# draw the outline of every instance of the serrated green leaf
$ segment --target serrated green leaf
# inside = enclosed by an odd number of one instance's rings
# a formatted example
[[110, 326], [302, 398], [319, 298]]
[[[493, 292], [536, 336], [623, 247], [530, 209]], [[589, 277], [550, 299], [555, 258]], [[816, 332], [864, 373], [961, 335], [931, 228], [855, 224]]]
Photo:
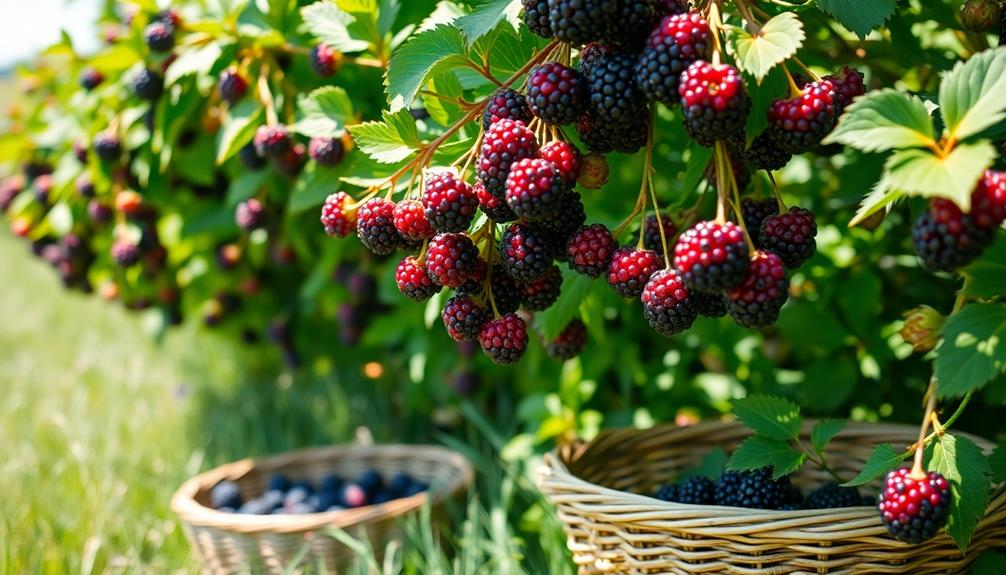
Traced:
[[726, 464], [727, 469], [736, 470], [753, 470], [768, 467], [773, 467], [773, 478], [778, 479], [795, 471], [804, 463], [806, 456], [786, 441], [781, 441], [756, 435], [743, 440], [736, 448]]
[[536, 321], [546, 341], [552, 341], [566, 327], [571, 320], [579, 316], [582, 301], [589, 296], [593, 282], [583, 275], [574, 273], [564, 268], [563, 273], [563, 282], [559, 298], [552, 307], [536, 315]]
[[1006, 443], [1000, 442], [989, 457], [989, 463], [991, 474], [991, 480], [995, 483], [1001, 483], [1006, 482]]
[[968, 305], [947, 320], [940, 332], [943, 339], [937, 350], [937, 356], [934, 365], [939, 397], [958, 396], [983, 387], [1006, 368], [1006, 305], [988, 303], [982, 304], [974, 303]]
[[928, 150], [915, 149], [898, 151], [890, 156], [884, 166], [892, 188], [910, 196], [947, 198], [955, 203], [965, 211], [969, 211], [972, 192], [978, 181], [999, 153], [990, 142], [981, 141], [973, 143], [957, 145], [948, 156], [940, 158]]
[[891, 89], [882, 89], [858, 98], [842, 115], [836, 128], [823, 142], [828, 143], [839, 143], [859, 149], [866, 152], [879, 152], [893, 149], [924, 148], [934, 143], [934, 134], [932, 122], [921, 98]]
[[303, 116], [293, 127], [295, 131], [309, 137], [339, 137], [346, 126], [355, 122], [352, 100], [343, 87], [329, 86], [324, 86], [313, 91], [299, 100], [298, 105]]
[[227, 118], [223, 123], [217, 135], [217, 140], [215, 161], [217, 165], [221, 165], [234, 155], [245, 145], [252, 141], [255, 131], [261, 122], [262, 108], [258, 103], [250, 99], [246, 99], [230, 110]]
[[216, 42], [211, 42], [200, 47], [181, 52], [177, 59], [172, 62], [165, 74], [165, 85], [172, 85], [182, 78], [191, 75], [207, 75], [220, 58], [222, 53], [221, 45]]
[[864, 198], [854, 217], [849, 223], [849, 227], [854, 227], [874, 214], [901, 199], [903, 195], [900, 191], [892, 190], [889, 178], [885, 175], [874, 186], [870, 193]]
[[1006, 99], [1003, 95], [1006, 91], [1006, 47], [993, 50], [988, 50], [972, 57], [968, 61], [959, 63], [943, 80], [940, 87], [940, 102], [942, 114], [949, 135], [956, 140], [963, 140], [980, 132], [1006, 119]]
[[522, 8], [520, 0], [486, 0], [482, 5], [472, 12], [457, 19], [455, 24], [464, 34], [469, 46], [488, 34], [505, 20], [511, 24], [515, 30], [519, 28], [520, 22], [519, 14]]
[[742, 422], [758, 434], [770, 438], [785, 441], [798, 438], [802, 421], [799, 406], [785, 399], [779, 397], [763, 395], [755, 395], [733, 401], [733, 412]]
[[980, 520], [984, 516], [989, 499], [990, 486], [988, 461], [979, 447], [967, 437], [943, 434], [932, 447], [932, 455], [928, 469], [942, 474], [951, 485], [953, 502], [947, 527], [947, 533], [962, 551], [968, 548], [975, 528]]
[[973, 575], [1001, 575], [1006, 572], [1006, 555], [992, 551], [987, 551], [979, 556], [972, 568]]
[[964, 269], [962, 273], [969, 279], [965, 285], [964, 294], [970, 297], [989, 299], [999, 297], [1006, 297], [1006, 233], [1000, 230], [995, 241], [982, 255], [979, 259]]
[[852, 487], [864, 485], [880, 477], [901, 466], [904, 460], [899, 452], [897, 452], [892, 444], [888, 443], [883, 443], [875, 447], [864, 466], [861, 472], [852, 480], [843, 484], [843, 486]]
[[451, 26], [442, 25], [430, 30], [413, 36], [396, 51], [387, 70], [387, 91], [393, 108], [410, 106], [420, 90], [430, 78], [468, 63], [464, 37], [458, 29]]
[[896, 7], [896, 0], [818, 0], [818, 4], [821, 10], [831, 15], [845, 27], [863, 39], [873, 30], [883, 25], [885, 21], [893, 15]]
[[227, 205], [233, 207], [239, 203], [255, 196], [265, 183], [266, 179], [270, 174], [269, 170], [262, 169], [258, 170], [243, 170], [237, 178], [232, 179], [227, 194], [226, 201]]
[[805, 38], [804, 27], [794, 12], [784, 12], [772, 18], [753, 34], [744, 29], [736, 29], [733, 35], [734, 42], [727, 45], [734, 58], [739, 69], [752, 75], [760, 82], [774, 66], [793, 56], [802, 45]]
[[350, 33], [349, 27], [355, 20], [353, 16], [339, 8], [332, 0], [323, 0], [306, 6], [301, 9], [301, 14], [306, 28], [321, 41], [339, 51], [344, 52], [357, 52], [365, 50], [369, 47], [370, 43], [367, 39], [356, 37]]
[[846, 424], [845, 420], [833, 419], [825, 419], [817, 422], [812, 429], [811, 438], [812, 445], [818, 454], [822, 454], [828, 443], [839, 433], [845, 428]]
[[390, 164], [400, 162], [411, 156], [421, 144], [418, 139], [418, 135], [414, 120], [407, 109], [403, 109], [395, 113], [383, 112], [384, 122], [368, 122], [348, 127], [354, 141], [360, 150], [377, 162]]

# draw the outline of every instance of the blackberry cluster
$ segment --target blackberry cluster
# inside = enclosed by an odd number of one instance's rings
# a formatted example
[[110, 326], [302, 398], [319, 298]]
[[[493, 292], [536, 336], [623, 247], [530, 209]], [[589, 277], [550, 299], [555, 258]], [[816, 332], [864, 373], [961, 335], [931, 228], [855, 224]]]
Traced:
[[535, 34], [543, 38], [551, 38], [553, 35], [549, 11], [549, 4], [547, 0], [522, 0], [522, 6], [524, 10], [523, 19], [526, 26]]
[[791, 484], [789, 478], [785, 476], [777, 480], [772, 478], [773, 472], [771, 468], [766, 467], [752, 471], [725, 471], [715, 485], [715, 491], [714, 500], [717, 505], [758, 509], [779, 510], [789, 504], [797, 503], [796, 498], [798, 493]]
[[862, 505], [862, 498], [858, 490], [854, 487], [843, 487], [835, 482], [831, 482], [820, 487], [809, 495], [805, 501], [803, 507], [807, 509], [829, 509], [838, 508], [857, 507]]
[[639, 58], [636, 70], [636, 80], [643, 93], [652, 101], [662, 102], [671, 108], [679, 103], [680, 76], [694, 61], [707, 59], [711, 46], [710, 30], [707, 22], [696, 11], [664, 17], [652, 31]]
[[657, 498], [670, 502], [694, 505], [711, 505], [715, 503], [715, 483], [710, 479], [704, 476], [694, 476], [675, 484], [667, 484], [658, 491]]

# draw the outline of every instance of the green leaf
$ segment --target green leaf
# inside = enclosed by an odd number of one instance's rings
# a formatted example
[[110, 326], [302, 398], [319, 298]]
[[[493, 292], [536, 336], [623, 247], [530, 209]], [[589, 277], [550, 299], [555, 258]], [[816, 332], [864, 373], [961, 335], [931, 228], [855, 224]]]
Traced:
[[845, 428], [846, 424], [845, 420], [835, 419], [825, 419], [817, 422], [812, 430], [811, 437], [812, 444], [815, 450], [819, 455], [823, 453], [826, 446], [833, 438]]
[[873, 30], [883, 25], [885, 21], [893, 15], [896, 7], [896, 0], [818, 0], [819, 7], [825, 12], [831, 15], [846, 28], [853, 32], [863, 39]]
[[753, 34], [744, 29], [736, 29], [733, 35], [734, 42], [727, 47], [735, 58], [739, 69], [753, 75], [760, 83], [772, 68], [793, 56], [802, 45], [805, 38], [804, 27], [794, 12], [784, 12], [771, 19]]
[[866, 152], [879, 152], [893, 149], [920, 148], [926, 147], [934, 142], [934, 133], [931, 119], [921, 98], [891, 89], [885, 89], [871, 92], [853, 102], [841, 117], [837, 127], [823, 142], [828, 143], [839, 143], [859, 149]]
[[90, 59], [89, 64], [97, 69], [107, 76], [120, 72], [129, 68], [138, 62], [142, 61], [142, 57], [129, 43], [118, 43], [106, 48]]
[[750, 145], [753, 140], [764, 131], [768, 123], [767, 113], [773, 101], [788, 94], [788, 83], [784, 72], [779, 68], [773, 68], [761, 82], [749, 81], [750, 77], [746, 78], [745, 85], [751, 100], [751, 109], [745, 127], [747, 137], [746, 145]]
[[903, 196], [901, 192], [891, 189], [890, 179], [885, 175], [874, 186], [870, 193], [865, 196], [853, 219], [849, 222], [848, 226], [853, 227], [861, 223], [868, 218], [882, 209], [886, 209], [890, 205], [900, 200]]
[[689, 193], [696, 189], [705, 176], [705, 172], [713, 156], [714, 152], [712, 148], [703, 147], [693, 141], [689, 146], [689, 157], [684, 180], [684, 189]]
[[970, 297], [988, 299], [999, 297], [1006, 297], [1006, 233], [999, 231], [995, 242], [984, 252], [980, 258], [966, 268], [961, 272], [970, 279], [965, 285], [964, 294]]
[[349, 27], [355, 20], [351, 15], [340, 9], [332, 0], [324, 0], [306, 6], [300, 10], [306, 28], [321, 41], [341, 52], [359, 52], [367, 49], [371, 43], [367, 40], [356, 37], [350, 33]]
[[537, 314], [536, 320], [542, 332], [543, 337], [546, 341], [550, 341], [559, 335], [572, 319], [579, 316], [582, 302], [589, 295], [593, 282], [583, 275], [572, 272], [563, 268], [563, 281], [559, 298], [553, 306], [543, 312]]
[[344, 170], [339, 168], [333, 169], [318, 167], [313, 169], [309, 166], [302, 175], [298, 178], [289, 198], [288, 208], [291, 213], [298, 213], [313, 208], [322, 204], [327, 196], [338, 191], [340, 187], [340, 176]]
[[909, 196], [934, 197], [943, 197], [952, 201], [965, 211], [969, 211], [971, 195], [979, 179], [998, 154], [991, 142], [981, 141], [968, 144], [960, 144], [946, 157], [940, 158], [928, 150], [915, 149], [898, 151], [890, 156], [885, 165], [892, 189], [896, 189]]
[[466, 52], [464, 38], [459, 30], [451, 26], [442, 25], [412, 37], [395, 52], [387, 71], [387, 91], [393, 107], [407, 107], [411, 105], [419, 91], [431, 77], [464, 66], [469, 62]]
[[996, 447], [993, 452], [989, 457], [989, 462], [991, 474], [991, 480], [995, 483], [1001, 483], [1006, 482], [1006, 443], [1000, 442]]
[[901, 454], [897, 452], [892, 444], [888, 443], [884, 443], [875, 447], [873, 451], [865, 464], [863, 469], [857, 477], [843, 485], [849, 487], [861, 486], [870, 482], [900, 467], [904, 460]]
[[395, 113], [383, 112], [384, 122], [368, 122], [353, 126], [348, 128], [357, 146], [368, 156], [381, 163], [395, 163], [403, 161], [414, 153], [421, 145], [415, 123], [408, 109], [402, 109]]
[[168, 68], [165, 75], [165, 85], [173, 85], [180, 79], [189, 75], [198, 75], [203, 76], [207, 75], [221, 56], [222, 52], [220, 44], [216, 42], [211, 42], [198, 48], [184, 51], [177, 58]]
[[979, 556], [972, 568], [972, 575], [1001, 575], [1006, 572], [1006, 555], [992, 551], [987, 551]]
[[1006, 100], [1003, 96], [1006, 91], [1006, 47], [993, 50], [988, 50], [972, 57], [966, 62], [959, 63], [943, 80], [940, 87], [940, 102], [942, 114], [949, 135], [957, 140], [963, 140], [1003, 121], [1006, 117]]
[[933, 446], [929, 469], [943, 475], [951, 485], [953, 502], [947, 527], [947, 533], [962, 551], [968, 548], [975, 528], [985, 513], [989, 499], [990, 486], [988, 461], [980, 447], [966, 437], [946, 434], [941, 436]]
[[768, 466], [773, 467], [773, 478], [778, 479], [795, 471], [802, 465], [807, 456], [785, 441], [781, 441], [756, 435], [746, 439], [737, 446], [726, 465], [727, 469], [736, 470], [753, 470]]
[[943, 340], [937, 349], [938, 354], [934, 364], [937, 381], [937, 390], [940, 397], [960, 396], [969, 391], [980, 389], [1005, 369], [1006, 361], [1006, 305], [987, 303], [972, 303], [951, 316], [940, 331]]
[[799, 436], [802, 420], [799, 407], [795, 404], [785, 399], [777, 397], [764, 395], [755, 395], [734, 401], [733, 406], [734, 414], [750, 428], [760, 435], [770, 438], [784, 441], [794, 439]]
[[352, 101], [347, 92], [342, 87], [330, 86], [324, 86], [313, 91], [299, 100], [299, 108], [304, 116], [294, 124], [294, 130], [308, 137], [338, 137], [347, 125], [354, 123], [356, 119], [354, 115]]
[[230, 110], [229, 116], [223, 123], [217, 135], [216, 158], [216, 164], [221, 165], [235, 154], [245, 145], [252, 141], [255, 131], [261, 122], [262, 109], [259, 103], [250, 99], [246, 99]]
[[511, 24], [516, 31], [520, 25], [520, 12], [522, 8], [520, 0], [486, 0], [482, 5], [470, 14], [458, 18], [455, 24], [464, 34], [469, 46], [488, 34], [505, 20]]

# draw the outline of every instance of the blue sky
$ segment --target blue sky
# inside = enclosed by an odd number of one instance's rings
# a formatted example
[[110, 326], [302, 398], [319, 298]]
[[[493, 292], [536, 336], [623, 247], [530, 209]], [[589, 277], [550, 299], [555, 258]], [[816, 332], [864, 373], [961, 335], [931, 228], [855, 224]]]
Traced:
[[100, 0], [0, 0], [0, 68], [5, 68], [12, 64], [23, 60], [58, 40], [61, 29], [65, 29], [71, 36], [78, 51], [86, 52], [93, 51], [99, 45], [93, 27], [100, 8]]

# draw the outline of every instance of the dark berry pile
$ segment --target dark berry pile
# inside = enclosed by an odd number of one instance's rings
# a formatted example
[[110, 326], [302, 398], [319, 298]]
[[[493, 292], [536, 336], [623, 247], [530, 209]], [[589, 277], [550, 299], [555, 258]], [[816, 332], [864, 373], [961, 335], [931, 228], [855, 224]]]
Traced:
[[771, 468], [767, 467], [752, 471], [725, 471], [715, 485], [714, 502], [718, 505], [759, 509], [780, 510], [785, 506], [798, 502], [799, 491], [795, 490], [786, 476], [777, 480], [772, 477], [773, 473]]

